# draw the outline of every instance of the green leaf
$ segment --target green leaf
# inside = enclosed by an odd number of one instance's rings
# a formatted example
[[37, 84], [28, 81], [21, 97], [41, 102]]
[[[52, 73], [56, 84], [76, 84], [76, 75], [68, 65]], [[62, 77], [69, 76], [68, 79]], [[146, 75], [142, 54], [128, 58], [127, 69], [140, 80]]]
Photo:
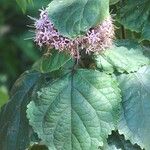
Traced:
[[109, 4], [110, 2], [110, 5], [113, 5], [119, 2], [121, 0], [110, 0]]
[[46, 146], [42, 145], [36, 145], [38, 144], [34, 145], [30, 148], [28, 149], [31, 150], [48, 150], [48, 148]]
[[150, 26], [150, 4], [149, 0], [126, 0], [122, 5], [118, 14], [119, 15], [119, 19], [118, 21], [126, 27], [126, 28], [132, 30], [130, 31], [134, 31], [142, 33], [142, 38], [149, 40], [150, 40], [150, 32], [146, 32], [144, 31], [149, 31]]
[[24, 13], [26, 12], [26, 8], [28, 3], [33, 3], [33, 1], [31, 0], [16, 0], [16, 1]]
[[30, 123], [35, 131], [38, 135], [41, 140], [42, 138], [42, 143], [49, 147], [50, 150], [63, 150], [61, 149], [70, 150], [85, 150], [89, 149], [92, 150], [98, 149], [99, 146], [103, 146], [103, 143], [111, 132], [111, 131], [115, 129], [117, 122], [119, 118], [120, 96], [120, 91], [115, 81], [110, 76], [105, 74], [98, 71], [90, 70], [83, 70], [81, 69], [74, 73], [70, 73], [39, 89], [35, 94], [33, 99], [28, 106], [27, 113], [28, 118]]
[[33, 69], [38, 71], [42, 73], [46, 73], [58, 70], [60, 68], [66, 64], [71, 58], [68, 54], [60, 52], [55, 51], [57, 50], [52, 50], [52, 53], [48, 56], [44, 56], [40, 59], [33, 65]]
[[39, 50], [37, 48], [36, 49], [32, 40], [23, 40], [28, 38], [34, 35], [30, 35], [29, 33], [25, 33], [23, 34], [21, 36], [17, 36], [12, 38], [16, 45], [19, 49], [20, 50], [23, 52], [23, 56], [24, 55], [28, 58], [33, 61], [37, 61], [35, 60], [39, 59], [39, 52], [38, 54]]
[[9, 98], [8, 91], [6, 87], [4, 86], [0, 86], [0, 108], [1, 110], [1, 106], [2, 106], [6, 103]]
[[150, 121], [150, 66], [146, 67], [146, 66], [139, 69], [137, 73], [125, 74], [118, 77], [118, 80], [120, 84], [120, 87], [122, 91], [122, 96], [123, 100], [122, 105], [122, 116], [119, 125], [118, 129], [120, 134], [124, 134], [126, 139], [129, 139], [133, 144], [136, 143], [147, 150], [149, 150], [150, 148]]
[[28, 121], [26, 117], [26, 107], [27, 105], [30, 101], [30, 91], [33, 86], [39, 78], [39, 74], [40, 73], [28, 71], [30, 72], [25, 72], [16, 82], [12, 90], [11, 94], [11, 98], [7, 104], [3, 107], [2, 108], [0, 115], [0, 149], [3, 150], [23, 150], [29, 145], [30, 139], [31, 129], [29, 125]]
[[88, 29], [96, 25], [101, 22], [109, 16], [109, 0], [62, 0], [54, 0], [49, 4], [48, 8], [47, 8], [50, 19], [53, 23], [57, 30], [59, 31], [61, 35], [71, 38], [73, 38], [83, 34], [83, 33], [87, 32]]
[[144, 39], [149, 40], [150, 42], [150, 21], [148, 22], [144, 25], [142, 32], [142, 35], [141, 40]]
[[109, 49], [108, 49], [101, 54], [95, 56], [96, 62], [98, 68], [109, 73], [113, 73], [116, 70], [121, 73], [126, 72], [130, 73], [131, 72], [137, 71], [140, 67], [146, 65], [150, 63], [150, 61], [147, 57], [143, 55], [144, 49], [143, 47], [136, 43], [132, 41], [126, 40], [121, 40], [117, 42], [116, 45], [113, 46]]
[[108, 144], [106, 148], [103, 150], [143, 150], [137, 145], [132, 145], [130, 141], [129, 140], [125, 140], [124, 136], [123, 135], [119, 135], [118, 132], [114, 132], [109, 136], [108, 140]]
[[27, 0], [16, 0], [16, 1], [21, 9], [23, 9], [21, 10], [25, 13], [27, 5]]

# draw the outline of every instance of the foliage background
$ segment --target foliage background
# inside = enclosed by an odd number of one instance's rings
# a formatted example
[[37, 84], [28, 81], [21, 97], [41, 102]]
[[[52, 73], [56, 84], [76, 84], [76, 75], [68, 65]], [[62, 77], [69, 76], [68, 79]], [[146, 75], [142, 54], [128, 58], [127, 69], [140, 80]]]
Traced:
[[[16, 1], [10, 0], [0, 0], [0, 107], [8, 98], [8, 92], [12, 86], [12, 85], [19, 75], [26, 70], [28, 70], [33, 62], [37, 60], [40, 56], [41, 51], [37, 48], [33, 41], [34, 40], [26, 40], [26, 38], [28, 38], [33, 37], [33, 33], [29, 31], [31, 29], [26, 25], [30, 25], [33, 24], [32, 20], [26, 15], [34, 16], [34, 17], [38, 16], [38, 11], [41, 7], [41, 6], [45, 7], [48, 3], [50, 1], [46, 0], [42, 1], [38, 0], [33, 2], [35, 3], [31, 5], [27, 5], [26, 11], [25, 15], [19, 6], [18, 8]], [[25, 7], [24, 10], [25, 12]]]

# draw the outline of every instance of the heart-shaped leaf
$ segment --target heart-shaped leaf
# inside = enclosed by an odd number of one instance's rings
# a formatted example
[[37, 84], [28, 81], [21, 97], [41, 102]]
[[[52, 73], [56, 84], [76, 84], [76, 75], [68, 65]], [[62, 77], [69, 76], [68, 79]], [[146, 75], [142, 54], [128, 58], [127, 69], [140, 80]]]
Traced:
[[39, 89], [37, 93], [35, 94], [32, 102], [28, 106], [27, 114], [29, 121], [32, 126], [34, 130], [45, 145], [51, 150], [65, 149], [66, 150], [85, 150], [89, 149], [93, 150], [98, 149], [99, 146], [103, 146], [103, 142], [107, 140], [108, 134], [111, 134], [111, 131], [115, 129], [118, 119], [119, 115], [120, 101], [120, 91], [117, 86], [116, 81], [111, 78], [111, 76], [105, 74], [98, 71], [88, 70], [79, 70], [75, 73], [70, 73], [43, 87]]

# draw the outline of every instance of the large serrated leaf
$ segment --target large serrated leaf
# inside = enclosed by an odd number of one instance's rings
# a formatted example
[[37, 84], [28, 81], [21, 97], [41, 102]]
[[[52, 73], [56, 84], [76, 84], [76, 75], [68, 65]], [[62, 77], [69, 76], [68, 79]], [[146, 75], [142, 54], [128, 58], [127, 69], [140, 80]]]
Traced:
[[137, 145], [132, 145], [130, 141], [129, 140], [125, 140], [124, 136], [123, 135], [119, 135], [118, 132], [114, 132], [109, 136], [108, 140], [108, 144], [104, 150], [143, 150]]
[[[124, 25], [127, 29], [129, 29], [133, 31], [140, 32], [142, 35], [142, 39], [150, 40], [150, 10], [150, 4], [149, 0], [125, 0], [121, 8], [120, 6], [120, 10], [118, 14], [119, 16], [119, 22]], [[149, 32], [145, 32], [148, 31], [149, 31]]]
[[65, 65], [71, 58], [71, 56], [65, 53], [59, 52], [56, 50], [50, 50], [52, 51], [51, 54], [47, 55], [49, 56], [44, 56], [35, 63], [32, 68], [35, 70], [36, 70], [42, 73], [46, 73], [55, 71], [59, 69]]
[[118, 76], [118, 80], [120, 84], [120, 87], [122, 91], [123, 102], [122, 103], [122, 116], [118, 127], [119, 129], [120, 134], [124, 134], [127, 140], [128, 138], [132, 143], [136, 143], [146, 150], [150, 150], [150, 66], [146, 67], [142, 67], [137, 73], [133, 73], [125, 75]]
[[120, 91], [117, 86], [116, 82], [110, 76], [105, 74], [98, 71], [90, 70], [82, 70], [82, 69], [73, 74], [70, 73], [57, 80], [50, 84], [39, 89], [33, 100], [28, 106], [27, 114], [29, 121], [33, 128], [35, 132], [37, 132], [39, 137], [45, 145], [49, 147], [50, 150], [88, 150], [96, 150], [99, 146], [103, 146], [103, 142], [106, 141], [107, 135], [112, 133], [110, 132], [115, 129], [118, 119], [119, 115], [120, 101]]
[[3, 107], [2, 108], [0, 115], [0, 149], [3, 150], [23, 150], [29, 145], [30, 139], [30, 133], [31, 129], [29, 125], [28, 121], [26, 117], [26, 107], [29, 102], [30, 102], [29, 93], [32, 87], [36, 82], [39, 78], [39, 73], [30, 71], [30, 72], [27, 71], [17, 80], [12, 90], [11, 94], [11, 98], [7, 104]]
[[95, 56], [97, 67], [109, 73], [113, 73], [116, 70], [121, 73], [126, 72], [130, 73], [131, 72], [137, 71], [140, 67], [146, 65], [150, 63], [150, 61], [146, 56], [145, 57], [143, 53], [145, 49], [138, 44], [132, 41], [126, 40], [121, 40], [117, 42], [116, 45], [115, 45], [109, 49], [108, 49], [101, 54]]
[[47, 9], [50, 19], [53, 23], [56, 28], [60, 33], [62, 35], [71, 38], [73, 38], [83, 34], [85, 32], [90, 28], [96, 25], [101, 22], [109, 16], [109, 0], [53, 0], [49, 5]]

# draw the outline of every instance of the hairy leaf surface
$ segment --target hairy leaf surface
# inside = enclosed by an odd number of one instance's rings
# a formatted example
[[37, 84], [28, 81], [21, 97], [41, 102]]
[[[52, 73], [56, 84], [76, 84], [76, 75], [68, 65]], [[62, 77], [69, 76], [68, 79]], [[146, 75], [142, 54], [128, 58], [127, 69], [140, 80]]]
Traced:
[[119, 22], [125, 26], [127, 28], [133, 31], [139, 32], [142, 33], [142, 38], [145, 39], [150, 40], [150, 4], [149, 0], [127, 0], [121, 5], [124, 7], [121, 7], [118, 16], [119, 14]]
[[120, 101], [120, 91], [117, 86], [116, 82], [110, 76], [105, 74], [98, 71], [90, 70], [84, 70], [80, 69], [74, 74], [70, 73], [57, 80], [50, 84], [39, 89], [33, 100], [28, 106], [27, 114], [29, 121], [32, 126], [34, 130], [42, 140], [42, 142], [48, 146], [50, 150], [84, 150], [91, 149], [96, 150], [99, 146], [103, 146], [103, 143], [111, 132], [111, 131], [115, 129], [118, 119], [119, 115]]
[[136, 143], [147, 150], [149, 150], [150, 148], [150, 121], [150, 66], [148, 67], [142, 67], [137, 73], [133, 73], [125, 75], [121, 75], [118, 79], [120, 83], [120, 87], [122, 91], [123, 100], [122, 105], [122, 115], [119, 126], [119, 130], [120, 134], [124, 134], [127, 140], [128, 138], [132, 143]]
[[136, 71], [142, 66], [150, 63], [149, 59], [145, 56], [143, 54], [144, 48], [137, 44], [137, 43], [131, 41], [125, 40], [124, 40], [117, 42], [116, 45], [115, 45], [109, 49], [108, 49], [101, 54], [100, 55], [96, 55], [96, 61], [97, 67], [109, 73], [115, 72], [113, 71], [116, 70], [121, 73], [125, 72], [129, 72], [128, 73]]
[[53, 23], [56, 28], [60, 33], [62, 35], [68, 37], [73, 38], [84, 33], [90, 28], [100, 23], [109, 16], [109, 0], [62, 0], [54, 0], [49, 4], [48, 8], [47, 8], [50, 19]]
[[12, 90], [11, 94], [11, 98], [7, 104], [3, 107], [2, 108], [0, 115], [0, 149], [3, 150], [23, 150], [29, 145], [30, 135], [30, 129], [28, 121], [26, 117], [26, 107], [29, 102], [30, 98], [29, 97], [29, 91], [30, 91], [32, 87], [39, 78], [39, 73], [35, 72], [29, 72], [27, 71], [17, 80]]

